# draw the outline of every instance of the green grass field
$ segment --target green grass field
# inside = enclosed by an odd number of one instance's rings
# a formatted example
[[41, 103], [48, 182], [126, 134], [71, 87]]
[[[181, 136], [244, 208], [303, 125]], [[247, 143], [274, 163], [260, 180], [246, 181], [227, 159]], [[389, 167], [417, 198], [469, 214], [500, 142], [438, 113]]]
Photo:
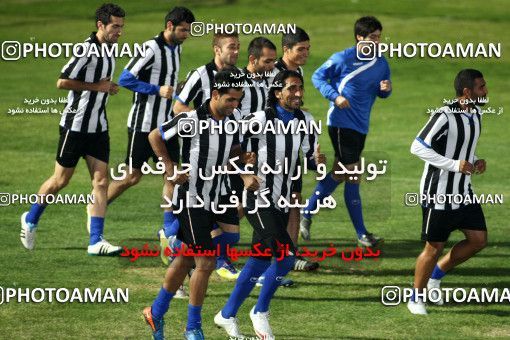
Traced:
[[[419, 208], [404, 206], [404, 193], [418, 191], [423, 162], [409, 153], [410, 144], [427, 119], [426, 109], [441, 106], [442, 99], [453, 97], [453, 77], [462, 68], [478, 68], [483, 72], [489, 89], [490, 106], [505, 109], [502, 115], [486, 115], [477, 154], [488, 161], [487, 173], [473, 178], [475, 192], [510, 195], [508, 119], [510, 104], [509, 96], [504, 92], [510, 78], [508, 2], [501, 0], [451, 2], [441, 1], [303, 1], [194, 1], [184, 2], [201, 22], [295, 23], [310, 33], [312, 49], [305, 70], [306, 93], [305, 105], [317, 119], [325, 119], [327, 103], [312, 86], [310, 77], [314, 70], [333, 53], [353, 45], [352, 25], [359, 16], [376, 15], [384, 25], [383, 38], [390, 42], [498, 42], [502, 44], [502, 57], [489, 59], [389, 59], [394, 91], [390, 99], [377, 101], [372, 112], [371, 128], [365, 148], [367, 159], [388, 159], [388, 173], [371, 183], [362, 183], [365, 219], [370, 230], [387, 238], [380, 260], [355, 263], [329, 260], [315, 274], [290, 273], [296, 287], [279, 289], [271, 305], [273, 331], [278, 339], [322, 339], [495, 338], [510, 338], [510, 304], [450, 304], [440, 307], [430, 307], [428, 317], [411, 316], [404, 305], [386, 308], [380, 301], [382, 287], [388, 285], [411, 287], [415, 258], [420, 253], [421, 212]], [[158, 258], [130, 263], [124, 259], [88, 257], [86, 253], [87, 238], [85, 205], [50, 206], [39, 223], [36, 251], [25, 251], [19, 240], [19, 216], [30, 206], [16, 204], [0, 208], [0, 287], [129, 288], [129, 304], [3, 303], [0, 307], [0, 338], [5, 339], [147, 339], [151, 335], [139, 315], [143, 307], [151, 304], [160, 287], [165, 270]], [[52, 173], [58, 138], [59, 114], [7, 114], [9, 108], [25, 107], [24, 98], [56, 98], [68, 95], [65, 91], [57, 90], [55, 84], [65, 59], [36, 59], [31, 57], [20, 61], [0, 61], [0, 112], [0, 193], [35, 193], [43, 181]], [[100, 1], [85, 2], [34, 0], [5, 0], [0, 15], [0, 37], [2, 41], [41, 42], [82, 42], [94, 28], [93, 14]], [[105, 235], [112, 243], [140, 247], [146, 242], [153, 246], [162, 218], [160, 208], [161, 178], [151, 175], [119, 198], [108, 210]], [[443, 281], [444, 287], [510, 288], [508, 224], [510, 213], [506, 204], [484, 207], [489, 233], [489, 246], [473, 259], [451, 272]], [[118, 1], [127, 13], [122, 42], [143, 42], [162, 30], [165, 13], [178, 2], [156, 1]], [[343, 203], [343, 191], [340, 187], [334, 195], [339, 205], [334, 210], [322, 212], [314, 221], [310, 246], [321, 249], [332, 243], [339, 249], [355, 246], [355, 234]], [[127, 141], [126, 121], [131, 102], [131, 92], [124, 90], [109, 99], [108, 110], [111, 144], [111, 167], [124, 160]], [[203, 311], [203, 330], [209, 339], [226, 339], [224, 333], [213, 326], [213, 316], [223, 305], [234, 285], [213, 273]], [[184, 45], [180, 79], [190, 70], [212, 59], [210, 36], [189, 39]], [[180, 339], [186, 323], [187, 300], [173, 300], [166, 318], [166, 334], [169, 339]], [[62, 193], [90, 193], [90, 182], [85, 163], [81, 161], [70, 184]], [[257, 287], [239, 311], [241, 331], [254, 337], [248, 312], [256, 300]], [[247, 44], [254, 36], [241, 36], [240, 66], [245, 66]], [[247, 247], [251, 236], [251, 227], [243, 219], [241, 247]], [[321, 150], [333, 155], [327, 133], [320, 136]], [[303, 197], [307, 197], [314, 188], [312, 174], [305, 178]], [[127, 62], [126, 58], [117, 61], [115, 80]], [[461, 239], [462, 234], [458, 231], [451, 236], [449, 245]], [[271, 36], [272, 40], [279, 46], [281, 37]]]

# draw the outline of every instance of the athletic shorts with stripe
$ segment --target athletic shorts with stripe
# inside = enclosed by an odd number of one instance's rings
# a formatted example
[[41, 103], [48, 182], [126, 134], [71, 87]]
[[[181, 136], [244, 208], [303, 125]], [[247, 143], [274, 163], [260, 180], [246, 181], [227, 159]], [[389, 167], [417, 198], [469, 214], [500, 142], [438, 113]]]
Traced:
[[[256, 250], [253, 247], [253, 246], [260, 243], [260, 250], [271, 249], [271, 255], [277, 258], [281, 255], [281, 247], [288, 247], [289, 251], [294, 255], [296, 251], [292, 241], [287, 231], [287, 227], [289, 216], [290, 215], [275, 208], [270, 207], [268, 208], [260, 208], [254, 213], [247, 212], [253, 209], [247, 208], [244, 209], [245, 215], [254, 230], [252, 240], [252, 251]], [[271, 257], [261, 257], [253, 256], [262, 260], [271, 260]]]
[[422, 231], [421, 239], [424, 241], [433, 242], [446, 242], [453, 231], [457, 229], [478, 230], [487, 230], [484, 215], [480, 204], [469, 204], [454, 210], [443, 210], [431, 209], [422, 207], [423, 216]]
[[184, 208], [177, 216], [180, 227], [176, 237], [187, 245], [200, 246], [202, 250], [212, 250], [216, 249], [211, 238], [211, 232], [214, 228], [214, 224], [218, 222], [234, 225], [239, 225], [239, 216], [236, 208], [228, 208], [224, 214], [215, 214], [211, 211], [206, 210], [202, 208]]
[[75, 168], [80, 158], [80, 157], [91, 156], [108, 164], [110, 151], [108, 131], [93, 133], [84, 133], [72, 131], [62, 127], [59, 127], [60, 136], [58, 146], [56, 157], [56, 161], [62, 166], [68, 168]]
[[353, 164], [357, 163], [360, 159], [365, 143], [366, 135], [352, 129], [328, 126], [328, 132], [335, 152], [335, 156], [343, 165]]
[[[159, 161], [153, 150], [148, 139], [149, 133], [137, 131], [128, 128], [128, 143], [125, 163], [129, 165], [129, 158], [131, 158], [133, 168], [141, 170], [142, 164], [152, 158], [154, 162]], [[171, 160], [178, 165], [180, 158], [180, 149], [178, 136], [177, 135], [165, 141], [166, 148]]]

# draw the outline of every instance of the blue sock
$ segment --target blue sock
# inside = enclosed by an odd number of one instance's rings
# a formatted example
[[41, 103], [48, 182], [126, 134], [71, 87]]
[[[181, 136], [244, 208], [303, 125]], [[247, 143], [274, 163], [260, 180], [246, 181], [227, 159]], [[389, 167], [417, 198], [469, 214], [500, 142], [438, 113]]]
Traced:
[[446, 272], [444, 272], [439, 268], [437, 264], [436, 265], [432, 273], [431, 278], [432, 279], [441, 280], [446, 274]]
[[201, 328], [201, 312], [202, 306], [194, 306], [190, 304], [188, 304], [188, 317], [186, 329], [188, 331]]
[[292, 268], [294, 264], [295, 258], [294, 256], [286, 257], [280, 261], [273, 261], [269, 268], [266, 270], [264, 282], [260, 292], [258, 300], [254, 310], [255, 313], [260, 312], [267, 312], [269, 309], [269, 305], [271, 300], [280, 284], [279, 280], [281, 280]]
[[224, 232], [218, 236], [213, 239], [213, 243], [215, 246], [220, 245], [220, 254], [217, 259], [217, 269], [221, 267], [224, 262], [228, 260], [227, 251], [227, 245], [231, 247], [238, 243], [240, 239], [240, 234], [238, 233]]
[[236, 282], [236, 284], [230, 296], [222, 310], [221, 313], [224, 318], [228, 318], [236, 316], [238, 310], [244, 301], [249, 295], [255, 285], [258, 278], [270, 265], [270, 262], [266, 260], [262, 260], [250, 257], [243, 268]]
[[166, 238], [167, 237], [168, 239], [168, 237], [177, 235], [177, 233], [179, 229], [179, 224], [178, 220], [173, 213], [174, 212], [169, 212], [165, 211], [164, 214], [164, 219], [163, 226]]
[[[318, 183], [313, 193], [309, 199], [309, 205], [303, 209], [308, 212], [313, 211], [317, 208], [317, 204], [318, 200], [321, 200], [333, 193], [336, 188], [340, 183], [333, 179], [332, 174], [328, 173], [326, 177]], [[304, 213], [303, 216], [308, 219], [312, 219], [312, 214], [308, 213]], [[316, 192], [320, 192], [317, 196]]]
[[161, 320], [166, 312], [168, 311], [170, 302], [173, 297], [176, 294], [169, 292], [162, 287], [161, 288], [157, 296], [152, 305], [151, 312], [153, 317], [158, 320]]
[[99, 217], [93, 216], [91, 217], [90, 230], [90, 238], [89, 245], [93, 245], [100, 241], [102, 237], [103, 233], [104, 225], [104, 217]]
[[26, 216], [26, 222], [29, 223], [36, 225], [38, 224], [40, 217], [44, 211], [47, 205], [41, 205], [36, 203], [31, 206], [31, 207], [27, 215]]
[[367, 231], [363, 221], [362, 208], [361, 200], [359, 190], [359, 183], [345, 183], [344, 196], [345, 203], [347, 207], [350, 217], [355, 229], [358, 236], [359, 237], [367, 233]]

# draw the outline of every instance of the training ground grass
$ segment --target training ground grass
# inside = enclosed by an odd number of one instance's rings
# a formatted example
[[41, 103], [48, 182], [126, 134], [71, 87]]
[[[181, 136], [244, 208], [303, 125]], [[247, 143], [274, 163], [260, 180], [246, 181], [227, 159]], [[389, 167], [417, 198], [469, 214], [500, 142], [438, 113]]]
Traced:
[[[503, 57], [490, 59], [390, 59], [394, 92], [388, 100], [377, 100], [372, 112], [371, 129], [366, 142], [365, 155], [369, 160], [388, 159], [388, 173], [369, 183], [362, 184], [365, 219], [370, 230], [386, 238], [379, 261], [343, 262], [339, 260], [326, 262], [315, 274], [292, 273], [289, 277], [296, 281], [295, 287], [279, 290], [271, 305], [273, 331], [278, 339], [401, 338], [455, 338], [510, 337], [510, 308], [508, 304], [448, 304], [442, 307], [430, 307], [427, 317], [412, 316], [404, 306], [386, 307], [381, 304], [381, 287], [388, 285], [410, 287], [415, 260], [420, 251], [421, 212], [419, 207], [404, 207], [404, 193], [418, 191], [423, 162], [409, 153], [410, 144], [427, 119], [426, 109], [441, 106], [442, 99], [453, 97], [453, 77], [462, 68], [478, 68], [484, 73], [489, 91], [490, 106], [505, 108], [503, 115], [485, 115], [477, 155], [487, 160], [487, 174], [472, 177], [476, 192], [510, 195], [508, 170], [508, 111], [510, 104], [506, 91], [510, 77], [507, 5], [505, 1], [464, 1], [462, 5], [440, 1], [358, 1], [345, 2], [329, 1], [307, 2], [234, 1], [186, 2], [199, 21], [236, 22], [295, 23], [306, 29], [311, 38], [311, 55], [304, 69], [306, 86], [305, 107], [324, 122], [327, 103], [311, 85], [310, 75], [333, 53], [353, 44], [352, 25], [359, 16], [376, 15], [384, 25], [383, 37], [389, 42], [501, 42]], [[129, 304], [109, 304], [11, 303], [0, 305], [0, 338], [60, 338], [149, 338], [148, 330], [140, 318], [142, 308], [150, 304], [159, 290], [165, 270], [157, 258], [133, 263], [117, 258], [86, 257], [85, 206], [52, 206], [47, 209], [38, 227], [36, 251], [27, 252], [19, 242], [19, 217], [29, 206], [17, 204], [0, 208], [0, 287], [129, 288]], [[54, 86], [65, 59], [28, 59], [15, 62], [1, 61], [0, 143], [0, 193], [34, 193], [52, 172], [58, 137], [59, 114], [10, 115], [6, 113], [10, 107], [25, 107], [24, 98], [56, 98], [67, 94]], [[26, 42], [82, 42], [93, 29], [93, 12], [102, 2], [46, 1], [4, 1], [0, 21], [0, 39]], [[151, 175], [122, 196], [108, 208], [105, 235], [112, 243], [140, 247], [145, 243], [156, 244], [156, 233], [161, 223], [160, 201], [161, 179]], [[510, 213], [507, 204], [484, 207], [489, 233], [489, 246], [476, 256], [444, 278], [444, 287], [510, 288], [508, 224]], [[355, 246], [355, 235], [343, 203], [342, 187], [333, 195], [338, 203], [337, 209], [322, 212], [314, 221], [311, 242], [301, 244], [321, 249], [332, 243], [339, 249]], [[175, 2], [153, 1], [149, 2], [121, 1], [127, 13], [123, 42], [143, 42], [160, 31], [167, 11]], [[109, 98], [108, 110], [111, 144], [111, 166], [124, 160], [127, 141], [125, 124], [131, 101], [131, 92], [122, 89], [119, 95]], [[225, 338], [224, 333], [213, 326], [213, 316], [222, 306], [235, 284], [222, 281], [213, 273], [203, 311], [203, 329], [209, 339]], [[191, 69], [212, 59], [209, 36], [185, 41], [180, 79]], [[187, 301], [174, 300], [166, 317], [167, 338], [179, 339], [185, 326]], [[62, 193], [90, 193], [90, 182], [85, 163], [81, 161], [70, 184]], [[241, 331], [254, 337], [248, 314], [256, 299], [257, 287], [239, 311]], [[332, 162], [332, 151], [327, 133], [320, 136], [321, 148]], [[247, 45], [252, 36], [241, 36], [242, 50], [238, 65], [245, 66]], [[243, 219], [241, 248], [250, 242], [251, 229]], [[315, 186], [310, 173], [304, 180], [303, 197], [307, 197]], [[128, 60], [117, 60], [115, 80]], [[452, 234], [449, 246], [461, 239], [461, 233]], [[272, 36], [272, 40], [279, 46], [281, 37]]]

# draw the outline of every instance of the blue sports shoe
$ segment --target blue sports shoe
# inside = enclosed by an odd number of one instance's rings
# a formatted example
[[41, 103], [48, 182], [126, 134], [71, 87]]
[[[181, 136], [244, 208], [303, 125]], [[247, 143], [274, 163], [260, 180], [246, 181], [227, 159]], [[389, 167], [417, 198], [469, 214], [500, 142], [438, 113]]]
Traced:
[[158, 320], [154, 318], [153, 317], [151, 311], [151, 307], [146, 307], [143, 311], [143, 316], [145, 321], [149, 326], [152, 332], [153, 338], [155, 340], [164, 340], [164, 320], [162, 319]]
[[189, 340], [205, 340], [205, 338], [203, 332], [201, 328], [197, 329], [195, 329], [187, 331], [184, 332], [184, 339]]

